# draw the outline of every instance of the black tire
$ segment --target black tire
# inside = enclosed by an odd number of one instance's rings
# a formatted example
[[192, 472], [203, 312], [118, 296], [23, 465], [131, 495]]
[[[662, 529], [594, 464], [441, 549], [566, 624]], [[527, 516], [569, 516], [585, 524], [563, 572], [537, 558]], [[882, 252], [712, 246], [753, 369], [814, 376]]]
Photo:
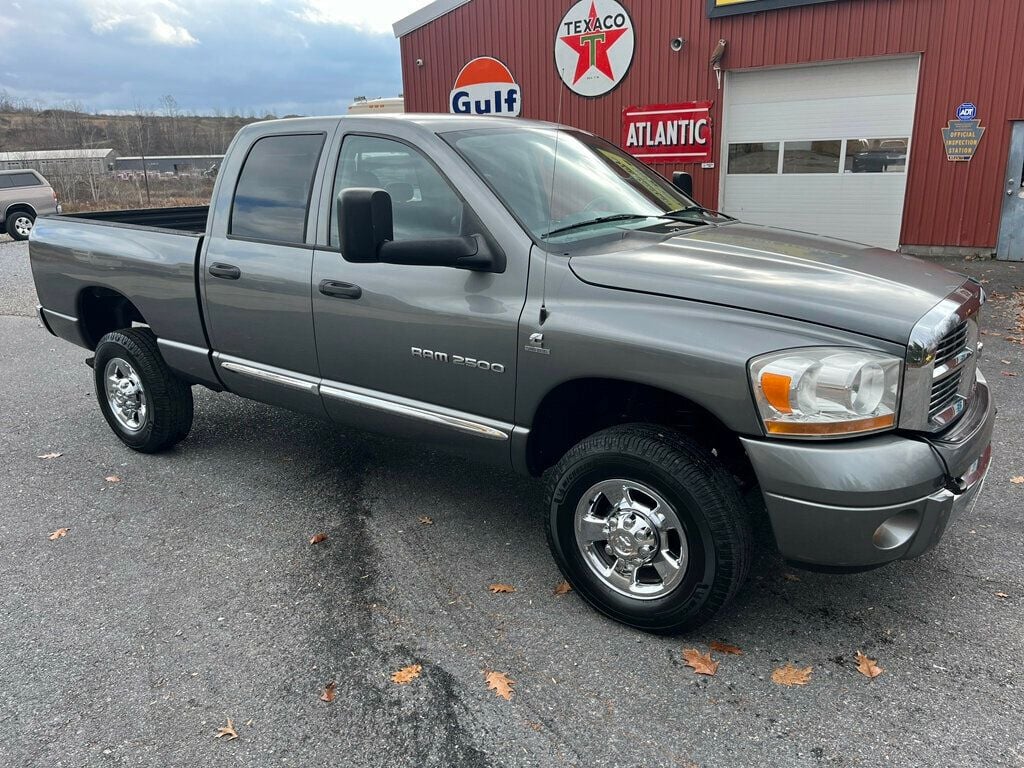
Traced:
[[20, 211], [7, 212], [5, 223], [6, 230], [9, 236], [16, 241], [23, 241], [28, 239], [29, 233], [18, 232], [21, 227], [21, 221], [27, 218], [29, 220], [30, 226], [34, 226], [36, 216], [31, 211]]
[[[580, 441], [546, 474], [547, 490], [546, 532], [549, 544], [562, 573], [580, 595], [597, 610], [622, 623], [650, 632], [672, 634], [692, 629], [708, 621], [732, 599], [746, 580], [752, 556], [752, 536], [749, 515], [735, 480], [714, 456], [683, 434], [654, 425], [634, 424], [609, 428]], [[577, 506], [585, 494], [599, 482], [620, 479], [636, 482], [654, 490], [672, 507], [685, 532], [688, 555], [687, 567], [679, 569], [679, 581], [663, 595], [644, 600], [615, 591], [590, 567], [576, 539], [575, 524]]]
[[[121, 441], [134, 450], [145, 453], [156, 453], [170, 448], [188, 435], [192, 424], [194, 407], [191, 387], [173, 374], [160, 354], [154, 334], [147, 328], [134, 328], [111, 332], [102, 337], [96, 349], [94, 371], [97, 399], [104, 418]], [[133, 370], [142, 386], [142, 393], [136, 400], [145, 404], [145, 418], [141, 419], [137, 429], [132, 429], [121, 422], [115, 414], [107, 393], [108, 365], [117, 360], [125, 361]]]

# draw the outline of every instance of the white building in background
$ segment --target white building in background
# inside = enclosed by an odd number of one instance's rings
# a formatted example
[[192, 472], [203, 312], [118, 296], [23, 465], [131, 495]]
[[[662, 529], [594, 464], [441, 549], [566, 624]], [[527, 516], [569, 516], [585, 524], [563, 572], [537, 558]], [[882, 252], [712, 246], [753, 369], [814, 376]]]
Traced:
[[56, 150], [0, 152], [0, 170], [8, 170], [24, 168], [30, 168], [38, 171], [44, 175], [99, 175], [107, 173], [112, 170], [117, 154], [115, 150], [110, 148], [98, 148], [94, 149], [66, 149]]
[[348, 114], [353, 115], [360, 114], [364, 115], [371, 114], [405, 113], [404, 98], [400, 96], [398, 97], [368, 99], [365, 97], [356, 97], [352, 104], [348, 107]]

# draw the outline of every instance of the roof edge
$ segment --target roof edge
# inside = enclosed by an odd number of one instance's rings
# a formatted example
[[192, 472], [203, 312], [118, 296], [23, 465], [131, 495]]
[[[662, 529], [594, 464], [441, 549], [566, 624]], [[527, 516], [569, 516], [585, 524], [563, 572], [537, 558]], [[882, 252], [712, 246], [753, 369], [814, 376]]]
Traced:
[[393, 24], [393, 30], [396, 38], [400, 38], [424, 26], [449, 13], [459, 7], [466, 4], [472, 0], [434, 0], [434, 1]]

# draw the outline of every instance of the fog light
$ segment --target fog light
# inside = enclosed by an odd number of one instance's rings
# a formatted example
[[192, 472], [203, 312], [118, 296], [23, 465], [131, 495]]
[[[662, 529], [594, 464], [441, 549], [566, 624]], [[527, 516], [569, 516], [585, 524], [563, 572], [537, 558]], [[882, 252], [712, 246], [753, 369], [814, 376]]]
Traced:
[[917, 531], [920, 523], [920, 514], [914, 510], [904, 510], [892, 516], [879, 525], [873, 536], [873, 543], [879, 550], [893, 550], [907, 543]]

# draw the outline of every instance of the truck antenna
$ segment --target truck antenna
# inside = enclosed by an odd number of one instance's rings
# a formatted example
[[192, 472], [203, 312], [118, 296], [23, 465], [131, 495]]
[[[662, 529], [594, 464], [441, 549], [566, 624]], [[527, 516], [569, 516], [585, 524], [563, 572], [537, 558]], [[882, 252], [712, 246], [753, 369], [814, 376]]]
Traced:
[[[549, 219], [548, 232], [554, 228], [553, 207], [559, 143], [561, 131], [562, 109], [565, 87], [560, 87], [556, 116], [556, 128], [549, 199]], [[548, 316], [546, 304], [547, 270], [549, 255], [548, 248], [544, 249], [544, 268], [542, 282], [542, 298], [539, 321], [542, 326]], [[564, 79], [564, 66], [560, 72]]]

